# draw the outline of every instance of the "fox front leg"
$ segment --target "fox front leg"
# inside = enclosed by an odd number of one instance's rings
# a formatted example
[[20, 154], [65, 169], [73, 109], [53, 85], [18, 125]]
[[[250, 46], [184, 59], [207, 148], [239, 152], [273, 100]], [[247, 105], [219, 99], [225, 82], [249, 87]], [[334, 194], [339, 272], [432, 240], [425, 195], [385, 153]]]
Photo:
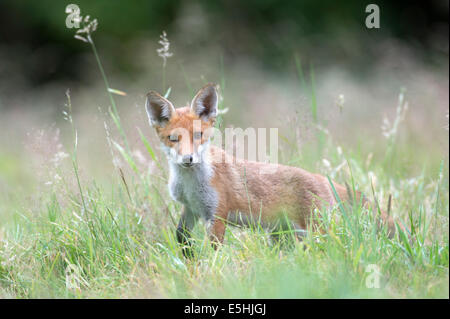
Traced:
[[192, 248], [192, 244], [191, 240], [192, 236], [191, 233], [197, 221], [196, 216], [188, 209], [185, 206], [181, 217], [177, 227], [176, 234], [177, 240], [180, 245], [182, 245], [182, 252], [184, 256], [189, 258], [193, 257]]
[[208, 232], [213, 248], [217, 249], [220, 243], [221, 245], [223, 242], [226, 229], [226, 221], [225, 217], [227, 217], [223, 214], [219, 214], [215, 216], [215, 218], [211, 220], [208, 228]]

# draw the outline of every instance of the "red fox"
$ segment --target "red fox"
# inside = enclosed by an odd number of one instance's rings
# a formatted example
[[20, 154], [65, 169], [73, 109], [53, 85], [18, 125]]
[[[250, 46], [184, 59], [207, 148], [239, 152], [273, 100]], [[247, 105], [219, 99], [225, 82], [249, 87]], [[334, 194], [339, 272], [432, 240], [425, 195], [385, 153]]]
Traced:
[[[189, 246], [190, 232], [201, 217], [207, 222], [209, 235], [214, 246], [223, 242], [226, 224], [250, 225], [258, 223], [266, 229], [293, 229], [298, 237], [302, 237], [310, 222], [314, 222], [313, 215], [318, 213], [325, 205], [337, 205], [338, 201], [327, 177], [308, 172], [300, 168], [238, 159], [210, 143], [211, 135], [218, 113], [218, 94], [216, 85], [208, 84], [197, 93], [189, 106], [175, 109], [170, 101], [153, 91], [147, 93], [146, 108], [150, 124], [154, 127], [161, 142], [161, 147], [167, 157], [170, 169], [169, 188], [171, 197], [185, 206], [177, 228], [177, 240], [182, 244]], [[352, 201], [348, 188], [333, 182], [336, 193], [342, 201]], [[381, 220], [387, 224], [390, 237], [395, 233], [395, 224], [391, 217], [382, 211]], [[367, 202], [359, 193], [355, 196], [357, 201]], [[261, 174], [261, 169], [271, 168], [270, 173]]]

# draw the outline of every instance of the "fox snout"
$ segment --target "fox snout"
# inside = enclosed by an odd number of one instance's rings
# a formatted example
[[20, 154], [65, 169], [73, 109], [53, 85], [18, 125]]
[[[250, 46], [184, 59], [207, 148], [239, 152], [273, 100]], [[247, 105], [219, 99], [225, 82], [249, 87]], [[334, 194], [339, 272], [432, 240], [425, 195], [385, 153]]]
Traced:
[[182, 163], [185, 165], [189, 165], [193, 164], [193, 157], [190, 153], [189, 155], [184, 155], [182, 158]]
[[202, 158], [202, 153], [205, 147], [198, 140], [193, 140], [189, 133], [184, 135], [176, 135], [177, 137], [168, 142], [162, 139], [162, 147], [166, 154], [168, 158], [172, 163], [180, 165], [184, 167], [188, 167], [201, 162]]
[[162, 143], [162, 149], [165, 153], [169, 161], [175, 164], [180, 165], [184, 167], [189, 167], [193, 165], [201, 162], [202, 156], [198, 151], [198, 147], [195, 151], [191, 144], [191, 146], [185, 148], [189, 151], [183, 151], [184, 148], [180, 145], [168, 146]]
[[190, 154], [188, 155], [186, 155], [182, 156], [181, 163], [179, 164], [183, 167], [187, 168], [191, 167], [195, 164], [199, 164], [195, 162], [194, 161], [194, 156]]

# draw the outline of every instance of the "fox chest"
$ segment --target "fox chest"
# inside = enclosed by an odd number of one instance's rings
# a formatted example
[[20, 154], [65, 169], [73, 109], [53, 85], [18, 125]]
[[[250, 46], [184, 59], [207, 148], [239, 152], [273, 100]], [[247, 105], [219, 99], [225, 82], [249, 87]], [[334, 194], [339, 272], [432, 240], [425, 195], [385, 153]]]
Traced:
[[213, 217], [217, 207], [218, 201], [218, 197], [217, 192], [210, 182], [212, 173], [207, 168], [199, 166], [200, 167], [190, 168], [189, 169], [172, 167], [169, 182], [169, 190], [173, 199], [182, 203], [189, 212], [208, 221]]

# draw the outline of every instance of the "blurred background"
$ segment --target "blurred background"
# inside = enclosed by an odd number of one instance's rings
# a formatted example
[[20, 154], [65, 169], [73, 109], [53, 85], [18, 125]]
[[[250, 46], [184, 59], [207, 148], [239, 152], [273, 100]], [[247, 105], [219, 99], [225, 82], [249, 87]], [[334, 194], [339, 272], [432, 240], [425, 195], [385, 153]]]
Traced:
[[[144, 106], [144, 95], [151, 89], [163, 92], [171, 88], [170, 98], [176, 106], [184, 106], [201, 86], [210, 81], [220, 83], [224, 107], [230, 108], [223, 118], [223, 126], [250, 127], [278, 127], [282, 136], [295, 143], [301, 154], [303, 146], [317, 142], [314, 130], [318, 127], [327, 131], [337, 144], [349, 151], [358, 151], [366, 157], [373, 152], [373, 162], [382, 157], [386, 143], [382, 126], [393, 125], [396, 116], [399, 93], [404, 92], [409, 107], [398, 135], [405, 176], [416, 174], [426, 167], [435, 171], [444, 157], [448, 167], [448, 122], [449, 2], [445, 0], [423, 1], [375, 1], [380, 9], [380, 29], [365, 27], [367, 1], [277, 1], [273, 0], [229, 1], [110, 1], [106, 0], [92, 1], [26, 1], [0, 0], [0, 163], [0, 192], [7, 193], [14, 184], [26, 188], [36, 176], [36, 185], [52, 185], [48, 169], [59, 165], [58, 159], [71, 151], [70, 128], [62, 113], [66, 108], [66, 90], [70, 89], [74, 121], [78, 135], [81, 174], [86, 178], [103, 176], [114, 167], [106, 136], [119, 139], [107, 112], [110, 104], [96, 61], [89, 44], [74, 38], [76, 30], [67, 28], [65, 8], [70, 3], [78, 4], [82, 15], [98, 19], [98, 27], [93, 36], [111, 87], [127, 94], [114, 96], [133, 151], [144, 165], [151, 166], [136, 128], [140, 128], [155, 147], [158, 143], [148, 126]], [[172, 56], [167, 59], [163, 77], [163, 60], [157, 52], [162, 31], [167, 31]], [[316, 171], [321, 167], [306, 163], [306, 168]], [[288, 162], [287, 155], [280, 154], [281, 161]]]

